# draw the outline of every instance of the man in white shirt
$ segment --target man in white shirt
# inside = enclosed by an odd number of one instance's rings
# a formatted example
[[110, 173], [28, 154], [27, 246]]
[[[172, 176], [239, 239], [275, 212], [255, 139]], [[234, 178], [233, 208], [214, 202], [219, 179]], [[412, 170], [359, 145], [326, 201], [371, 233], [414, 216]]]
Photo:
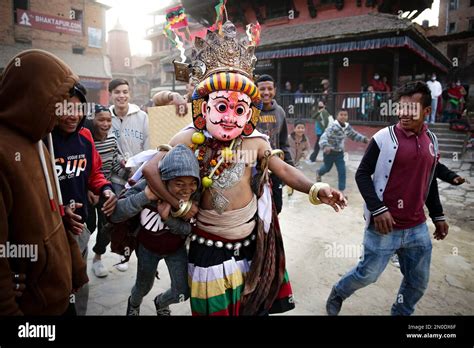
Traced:
[[112, 130], [116, 137], [119, 151], [119, 157], [120, 168], [115, 167], [112, 172], [112, 180], [116, 194], [118, 195], [127, 182], [131, 174], [130, 170], [125, 168], [125, 164], [129, 157], [131, 157], [149, 148], [148, 129], [148, 115], [140, 109], [137, 105], [129, 103], [130, 95], [128, 82], [123, 79], [113, 79], [109, 85], [109, 89], [111, 100], [113, 104], [110, 108], [112, 116]]
[[434, 123], [436, 119], [436, 112], [437, 108], [438, 98], [442, 93], [442, 88], [441, 84], [438, 80], [437, 82], [437, 77], [435, 73], [434, 72], [431, 76], [431, 81], [427, 81], [427, 84], [431, 92], [432, 101], [431, 102], [431, 113], [428, 120], [429, 123]]
[[[109, 84], [109, 91], [112, 104], [110, 110], [112, 117], [112, 130], [117, 140], [118, 153], [117, 160], [117, 164], [112, 167], [111, 181], [115, 192], [118, 196], [133, 173], [133, 168], [126, 168], [125, 165], [129, 158], [149, 148], [148, 115], [143, 111], [137, 105], [129, 103], [130, 97], [129, 82], [123, 79], [114, 79]], [[128, 263], [121, 263], [115, 267], [122, 272], [128, 270]]]

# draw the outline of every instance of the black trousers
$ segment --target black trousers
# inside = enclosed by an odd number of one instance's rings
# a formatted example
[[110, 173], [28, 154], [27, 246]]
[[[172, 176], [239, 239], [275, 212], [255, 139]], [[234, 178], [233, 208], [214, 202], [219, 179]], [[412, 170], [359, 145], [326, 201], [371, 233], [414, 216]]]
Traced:
[[96, 243], [92, 250], [98, 255], [102, 255], [106, 252], [106, 248], [110, 241], [110, 235], [104, 231], [104, 226], [107, 222], [106, 218], [104, 214], [101, 210], [103, 204], [100, 200], [96, 206], [88, 205], [88, 217], [86, 223], [89, 230], [92, 234], [97, 227], [98, 233], [96, 239]]
[[317, 158], [317, 156], [320, 150], [319, 141], [319, 137], [321, 136], [316, 135], [316, 141], [314, 147], [313, 153], [310, 156], [310, 160], [311, 162], [315, 162]]

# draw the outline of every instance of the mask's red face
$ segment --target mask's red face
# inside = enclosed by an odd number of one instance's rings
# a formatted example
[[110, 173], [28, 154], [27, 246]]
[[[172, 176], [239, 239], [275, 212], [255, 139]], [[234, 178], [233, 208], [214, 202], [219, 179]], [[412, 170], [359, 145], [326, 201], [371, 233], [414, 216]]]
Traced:
[[222, 141], [228, 141], [236, 138], [242, 134], [245, 125], [252, 116], [251, 101], [250, 97], [242, 92], [230, 91], [217, 91], [209, 94], [209, 99], [207, 103], [203, 103], [202, 108], [202, 112], [206, 120], [206, 127], [208, 132], [215, 138]]

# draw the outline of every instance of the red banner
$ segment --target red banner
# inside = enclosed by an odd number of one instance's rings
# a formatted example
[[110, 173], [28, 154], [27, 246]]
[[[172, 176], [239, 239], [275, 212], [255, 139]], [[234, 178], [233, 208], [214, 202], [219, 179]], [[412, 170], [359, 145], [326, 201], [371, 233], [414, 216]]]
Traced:
[[70, 34], [75, 35], [83, 35], [82, 29], [82, 25], [81, 21], [74, 20], [70, 19], [66, 19], [62, 17], [58, 17], [39, 13], [17, 9], [17, 23], [20, 25], [29, 27], [33, 29], [45, 30]]

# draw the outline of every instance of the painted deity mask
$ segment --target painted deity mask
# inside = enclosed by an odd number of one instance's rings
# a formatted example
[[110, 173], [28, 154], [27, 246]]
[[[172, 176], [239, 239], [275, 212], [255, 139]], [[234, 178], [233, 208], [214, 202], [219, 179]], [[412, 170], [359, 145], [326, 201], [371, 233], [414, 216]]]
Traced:
[[207, 103], [202, 103], [202, 113], [206, 121], [206, 130], [215, 138], [222, 141], [229, 141], [236, 138], [241, 135], [247, 123], [252, 116], [253, 110], [251, 106], [251, 98], [246, 94], [241, 92], [221, 90], [209, 94]]

